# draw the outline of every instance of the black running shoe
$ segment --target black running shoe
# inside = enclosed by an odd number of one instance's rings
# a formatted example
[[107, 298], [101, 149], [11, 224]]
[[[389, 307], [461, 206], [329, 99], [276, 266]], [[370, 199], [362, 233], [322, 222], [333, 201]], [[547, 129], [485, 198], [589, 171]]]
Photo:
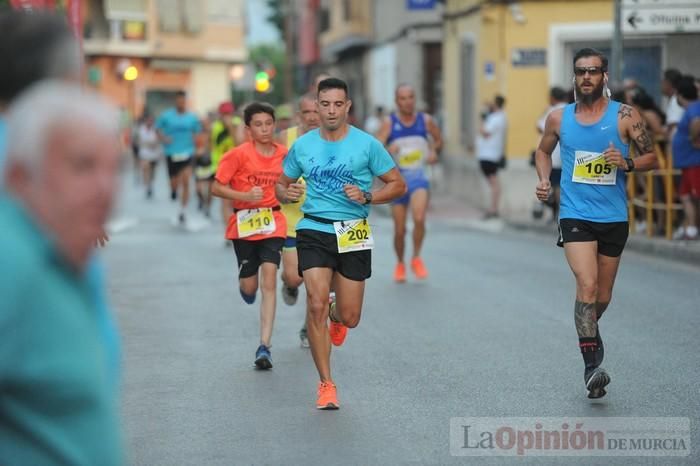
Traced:
[[264, 345], [260, 345], [256, 352], [256, 358], [254, 362], [255, 366], [259, 369], [264, 370], [271, 369], [272, 365], [271, 354], [269, 348]]
[[601, 398], [605, 396], [607, 392], [606, 392], [605, 388], [611, 381], [610, 377], [604, 369], [600, 367], [597, 367], [589, 371], [586, 371], [585, 379], [586, 387], [588, 391], [588, 398], [593, 399]]
[[283, 282], [282, 289], [282, 296], [284, 301], [286, 305], [295, 305], [297, 301], [299, 292], [298, 288], [288, 287]]
[[171, 192], [171, 200], [175, 201], [177, 198], [177, 191], [173, 190]]

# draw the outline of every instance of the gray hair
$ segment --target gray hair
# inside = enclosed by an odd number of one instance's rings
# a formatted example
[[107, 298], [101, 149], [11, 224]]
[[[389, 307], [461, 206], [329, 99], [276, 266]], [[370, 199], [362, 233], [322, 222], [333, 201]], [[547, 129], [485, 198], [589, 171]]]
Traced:
[[7, 161], [21, 164], [34, 173], [39, 172], [46, 152], [48, 139], [56, 127], [66, 123], [79, 124], [82, 131], [97, 131], [114, 136], [116, 143], [120, 128], [119, 114], [116, 108], [93, 91], [83, 88], [76, 84], [58, 80], [45, 80], [33, 85], [13, 102], [7, 114]]
[[316, 102], [317, 98], [316, 94], [312, 92], [309, 92], [304, 94], [297, 99], [297, 107], [300, 111], [302, 102], [307, 101]]

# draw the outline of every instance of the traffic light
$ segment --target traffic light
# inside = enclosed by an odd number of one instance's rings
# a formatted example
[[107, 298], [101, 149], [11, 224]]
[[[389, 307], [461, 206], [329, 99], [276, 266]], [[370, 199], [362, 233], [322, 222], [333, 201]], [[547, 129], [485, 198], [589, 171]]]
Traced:
[[269, 91], [271, 86], [270, 77], [267, 72], [263, 71], [258, 71], [255, 76], [255, 90], [260, 93], [265, 93]]

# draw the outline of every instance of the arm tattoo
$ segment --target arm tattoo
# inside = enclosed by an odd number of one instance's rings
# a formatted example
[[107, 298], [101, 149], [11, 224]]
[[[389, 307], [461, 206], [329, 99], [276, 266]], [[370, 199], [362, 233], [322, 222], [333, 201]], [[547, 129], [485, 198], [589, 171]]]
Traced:
[[620, 115], [620, 119], [623, 120], [626, 118], [631, 118], [632, 116], [632, 107], [628, 106], [629, 105], [622, 104], [619, 109], [618, 114]]
[[638, 153], [637, 155], [641, 155], [654, 152], [654, 143], [648, 132], [646, 123], [641, 118], [638, 122], [634, 123], [632, 127], [631, 136], [637, 149]]

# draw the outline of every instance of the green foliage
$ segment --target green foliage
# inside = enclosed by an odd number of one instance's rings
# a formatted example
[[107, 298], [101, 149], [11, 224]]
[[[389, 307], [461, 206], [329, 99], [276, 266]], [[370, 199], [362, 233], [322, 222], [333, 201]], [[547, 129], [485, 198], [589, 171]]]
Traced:
[[267, 0], [267, 4], [272, 13], [267, 17], [267, 21], [276, 27], [279, 31], [281, 36], [284, 37], [284, 24], [285, 18], [283, 12], [283, 2], [286, 0]]

